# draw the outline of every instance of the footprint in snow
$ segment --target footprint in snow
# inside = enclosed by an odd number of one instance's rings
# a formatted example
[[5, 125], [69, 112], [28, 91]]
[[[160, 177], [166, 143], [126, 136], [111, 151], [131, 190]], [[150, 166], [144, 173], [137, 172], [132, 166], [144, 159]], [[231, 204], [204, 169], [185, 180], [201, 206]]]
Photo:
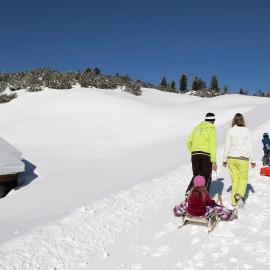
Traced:
[[135, 264], [133, 265], [122, 267], [118, 270], [138, 270], [142, 269], [142, 266], [144, 265], [139, 264]]
[[243, 249], [247, 252], [252, 252], [250, 251], [254, 248], [253, 247], [252, 245], [247, 245], [249, 244], [245, 245], [244, 244]]
[[236, 264], [238, 261], [238, 259], [234, 257], [231, 257], [229, 261], [234, 264]]
[[202, 240], [198, 237], [196, 237], [192, 239], [191, 242], [192, 245], [195, 245], [201, 241]]
[[266, 253], [269, 251], [263, 246], [258, 245], [256, 248], [256, 250], [258, 254]]
[[194, 261], [196, 266], [198, 267], [202, 267], [204, 264], [204, 260], [205, 254], [202, 252], [198, 252], [198, 254], [194, 255], [193, 258]]
[[266, 263], [266, 262], [268, 258], [266, 257], [257, 257], [256, 260], [257, 262], [262, 263]]
[[205, 256], [205, 254], [203, 252], [199, 252], [193, 256], [194, 260], [197, 261], [202, 260]]
[[129, 249], [133, 251], [134, 252], [136, 252], [142, 254], [144, 256], [150, 256], [150, 254], [151, 248], [148, 246], [142, 246], [134, 245], [130, 245]]
[[240, 240], [238, 239], [234, 239], [233, 241], [233, 245], [234, 244], [236, 245], [240, 243]]
[[193, 226], [192, 225], [190, 234], [193, 235], [197, 235], [195, 234], [199, 233], [199, 229], [198, 226]]
[[264, 231], [263, 231], [259, 234], [262, 236], [270, 236], [270, 231], [266, 230]]
[[142, 269], [142, 265], [140, 264], [134, 264], [136, 265], [132, 265], [130, 269], [131, 270], [138, 270]]
[[259, 228], [253, 227], [249, 226], [251, 227], [248, 227], [249, 230], [254, 233], [258, 233], [260, 231]]
[[167, 253], [171, 250], [173, 249], [168, 246], [160, 246], [162, 247], [158, 247], [156, 252], [151, 255], [154, 257], [159, 257], [166, 254]]
[[204, 266], [204, 262], [200, 261], [199, 261], [195, 264], [197, 268], [198, 267], [203, 267]]
[[81, 267], [86, 267], [88, 264], [88, 262], [80, 262], [78, 265]]
[[165, 226], [166, 231], [169, 231], [174, 232], [175, 230], [175, 224], [171, 223], [167, 223]]
[[212, 258], [215, 260], [219, 259], [223, 254], [219, 252], [213, 252], [212, 254]]
[[245, 269], [250, 270], [248, 269], [253, 269], [254, 267], [253, 266], [248, 264], [244, 264], [243, 267]]
[[157, 232], [154, 236], [153, 239], [158, 239], [162, 237], [165, 233], [164, 231], [159, 231], [161, 232]]

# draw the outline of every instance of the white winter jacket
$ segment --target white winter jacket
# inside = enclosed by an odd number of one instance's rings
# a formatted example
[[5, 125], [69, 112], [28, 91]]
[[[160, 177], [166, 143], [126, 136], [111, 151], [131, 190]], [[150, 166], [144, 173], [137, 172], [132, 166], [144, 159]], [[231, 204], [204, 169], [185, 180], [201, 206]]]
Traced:
[[228, 157], [242, 157], [250, 159], [250, 163], [255, 163], [255, 159], [253, 151], [251, 138], [249, 129], [246, 127], [242, 127], [235, 125], [231, 128], [230, 128], [227, 134], [225, 147], [224, 152], [223, 161], [225, 161], [226, 162]]

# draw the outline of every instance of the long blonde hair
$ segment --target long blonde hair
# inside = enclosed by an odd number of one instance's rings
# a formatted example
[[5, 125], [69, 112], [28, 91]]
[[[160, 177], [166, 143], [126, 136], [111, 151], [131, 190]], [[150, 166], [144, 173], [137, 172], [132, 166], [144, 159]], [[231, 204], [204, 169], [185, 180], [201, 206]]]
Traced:
[[201, 187], [195, 186], [193, 186], [190, 191], [188, 196], [188, 200], [192, 194], [192, 193], [196, 193], [194, 192], [201, 194], [204, 202], [205, 200], [205, 195], [207, 191], [205, 186], [199, 186]]
[[235, 125], [242, 127], [245, 127], [246, 126], [245, 122], [244, 117], [241, 113], [236, 113], [232, 121], [232, 127]]

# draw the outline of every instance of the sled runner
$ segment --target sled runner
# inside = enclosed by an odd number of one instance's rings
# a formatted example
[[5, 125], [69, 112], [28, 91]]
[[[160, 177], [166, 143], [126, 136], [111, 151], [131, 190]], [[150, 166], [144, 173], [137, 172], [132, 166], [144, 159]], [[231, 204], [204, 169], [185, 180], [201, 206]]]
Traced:
[[181, 225], [177, 227], [179, 228], [178, 229], [182, 228], [182, 227], [188, 223], [201, 223], [207, 225], [208, 230], [208, 234], [209, 233], [214, 230], [215, 227], [220, 220], [220, 219], [217, 214], [213, 212], [208, 216], [193, 216], [189, 214], [188, 213], [183, 216], [183, 221]]

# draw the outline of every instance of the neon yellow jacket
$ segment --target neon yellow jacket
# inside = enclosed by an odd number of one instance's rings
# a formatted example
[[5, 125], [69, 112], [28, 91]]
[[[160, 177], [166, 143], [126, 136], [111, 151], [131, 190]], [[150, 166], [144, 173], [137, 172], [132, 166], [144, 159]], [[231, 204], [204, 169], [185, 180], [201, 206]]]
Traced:
[[216, 132], [214, 124], [211, 123], [207, 121], [204, 121], [194, 128], [187, 141], [187, 146], [190, 152], [200, 151], [204, 152], [209, 153], [211, 158], [211, 162], [214, 163], [216, 162]]

